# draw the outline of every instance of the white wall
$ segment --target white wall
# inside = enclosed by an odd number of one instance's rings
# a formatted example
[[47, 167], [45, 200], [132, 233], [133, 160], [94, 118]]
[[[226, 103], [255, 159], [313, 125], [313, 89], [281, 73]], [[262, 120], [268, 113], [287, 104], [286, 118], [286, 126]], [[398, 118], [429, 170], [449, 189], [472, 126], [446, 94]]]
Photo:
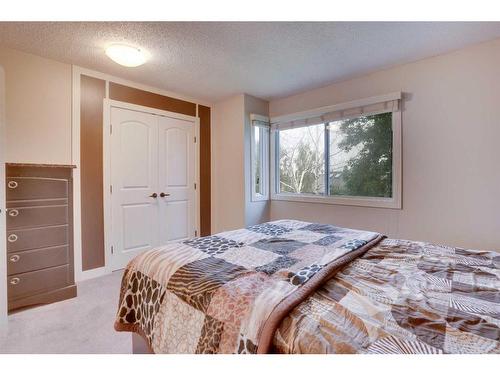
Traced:
[[0, 63], [4, 68], [5, 72], [6, 100], [6, 136], [8, 140], [6, 148], [5, 161], [12, 162], [71, 164], [71, 66], [69, 65], [18, 51], [1, 47], [0, 52]]
[[270, 115], [275, 116], [401, 90], [405, 93], [402, 118], [403, 134], [403, 210], [398, 210], [273, 201], [271, 205], [271, 219], [292, 218], [329, 223], [350, 227], [380, 231], [392, 237], [429, 241], [464, 247], [500, 250], [500, 145], [500, 39], [443, 55], [408, 64], [286, 98], [270, 102]]
[[269, 110], [269, 103], [261, 99], [248, 95], [244, 95], [244, 120], [245, 154], [244, 158], [245, 176], [245, 226], [248, 226], [268, 221], [270, 217], [270, 201], [258, 201], [252, 202], [251, 197], [251, 163], [250, 159], [251, 139], [251, 126], [250, 115], [253, 114], [268, 116]]

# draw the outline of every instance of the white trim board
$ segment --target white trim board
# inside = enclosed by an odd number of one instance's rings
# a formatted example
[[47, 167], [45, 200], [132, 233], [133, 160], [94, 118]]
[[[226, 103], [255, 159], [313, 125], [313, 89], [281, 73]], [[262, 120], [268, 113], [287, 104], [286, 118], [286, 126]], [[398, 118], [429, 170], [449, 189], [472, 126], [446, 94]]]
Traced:
[[79, 282], [99, 277], [104, 276], [111, 273], [106, 266], [105, 267], [101, 267], [85, 271], [82, 272], [78, 281]]
[[82, 253], [81, 230], [81, 189], [80, 166], [80, 76], [80, 72], [73, 65], [72, 70], [72, 145], [71, 149], [72, 157], [72, 164], [77, 167], [73, 170], [73, 233], [74, 263], [75, 283], [85, 279], [84, 272], [82, 269]]
[[6, 209], [5, 192], [5, 147], [6, 143], [5, 138], [5, 87], [4, 70], [0, 65], [0, 211], [1, 209], [0, 216], [0, 333], [2, 333], [7, 325], [8, 308], [7, 289], [7, 267], [6, 244], [6, 217], [5, 213]]
[[402, 98], [402, 94], [400, 91], [383, 95], [375, 96], [327, 106], [325, 106], [309, 110], [302, 111], [284, 115], [276, 116], [272, 116], [270, 119], [272, 124], [299, 120], [318, 116], [330, 112], [338, 111], [360, 107], [392, 100], [397, 100]]
[[[212, 103], [202, 100], [192, 98], [134, 82], [114, 76], [74, 65], [72, 65], [72, 145], [71, 150], [72, 158], [72, 162], [76, 167], [73, 171], [73, 195], [74, 259], [75, 281], [77, 282], [109, 273], [105, 266], [101, 268], [84, 271], [82, 269], [81, 207], [81, 187], [80, 164], [80, 76], [83, 75], [104, 80], [106, 85], [105, 100], [109, 100], [109, 81], [150, 92], [192, 102], [198, 105], [202, 105], [212, 107]], [[133, 104], [123, 103], [128, 106], [151, 113], [155, 113], [170, 117], [181, 118], [186, 115], [166, 111], [158, 110], [153, 108], [138, 106]], [[197, 230], [199, 234], [200, 218], [199, 201], [200, 197], [199, 180], [199, 159], [196, 171], [197, 189], [196, 197], [197, 201]], [[199, 157], [199, 119], [196, 115], [196, 134], [197, 138], [196, 153], [197, 160]], [[106, 258], [107, 250], [105, 250], [105, 264], [109, 265], [109, 259]], [[108, 162], [109, 156], [103, 155], [103, 162]], [[105, 225], [104, 231], [106, 242], [107, 230]], [[194, 118], [189, 115], [183, 118]], [[103, 116], [106, 110], [104, 105], [103, 112]]]

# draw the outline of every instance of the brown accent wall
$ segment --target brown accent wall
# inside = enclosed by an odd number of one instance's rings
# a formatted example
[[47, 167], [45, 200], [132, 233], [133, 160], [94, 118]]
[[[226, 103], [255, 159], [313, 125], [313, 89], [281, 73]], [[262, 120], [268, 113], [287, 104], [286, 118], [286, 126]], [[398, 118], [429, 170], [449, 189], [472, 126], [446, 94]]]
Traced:
[[[103, 100], [106, 94], [106, 81], [88, 76], [82, 75], [81, 80], [80, 126], [81, 202], [82, 260], [82, 267], [83, 271], [105, 266], [103, 191]], [[200, 235], [207, 235], [211, 234], [211, 172], [210, 107], [198, 105], [198, 114], [200, 122]], [[113, 82], [109, 82], [109, 98], [115, 100], [192, 116], [196, 116], [197, 110], [197, 104], [118, 84]]]
[[211, 133], [211, 108], [202, 105], [198, 105], [198, 114], [200, 121], [200, 204], [200, 232], [201, 236], [211, 235], [211, 141], [210, 137]]
[[196, 117], [196, 104], [182, 100], [134, 88], [122, 85], [110, 81], [109, 86], [109, 95], [110, 99], [131, 103], [148, 107], [174, 112]]
[[80, 159], [81, 191], [81, 225], [82, 247], [82, 267], [83, 271], [105, 266], [103, 193], [103, 100], [105, 96], [106, 81], [81, 74], [80, 125]]

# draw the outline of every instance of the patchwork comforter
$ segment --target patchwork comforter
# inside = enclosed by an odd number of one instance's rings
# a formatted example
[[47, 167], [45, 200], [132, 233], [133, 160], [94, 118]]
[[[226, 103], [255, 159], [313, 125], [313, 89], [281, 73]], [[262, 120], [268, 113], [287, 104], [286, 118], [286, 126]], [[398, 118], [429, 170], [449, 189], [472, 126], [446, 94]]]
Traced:
[[141, 334], [155, 353], [267, 353], [270, 349], [274, 333], [284, 316], [341, 268], [381, 240], [382, 236], [376, 233], [290, 220], [282, 220], [168, 245], [139, 255], [129, 263], [124, 274], [115, 328], [120, 331], [132, 331]]
[[275, 350], [282, 353], [421, 353], [500, 353], [500, 254], [491, 252], [466, 250], [403, 240], [385, 239], [339, 272], [312, 295], [299, 305], [283, 320], [274, 337]]
[[136, 332], [142, 335], [155, 353], [496, 353], [500, 352], [500, 255], [492, 252], [465, 250], [409, 241], [384, 239], [380, 234], [290, 220], [283, 220], [169, 245], [143, 254], [131, 261], [124, 273], [115, 329]]

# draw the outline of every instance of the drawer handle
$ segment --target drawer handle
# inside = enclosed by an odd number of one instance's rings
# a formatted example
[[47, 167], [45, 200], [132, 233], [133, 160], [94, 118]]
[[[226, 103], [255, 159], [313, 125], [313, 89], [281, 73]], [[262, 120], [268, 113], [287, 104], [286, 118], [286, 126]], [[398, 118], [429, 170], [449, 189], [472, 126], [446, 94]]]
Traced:
[[19, 212], [17, 209], [11, 209], [13, 210], [9, 210], [9, 216], [14, 217], [18, 216]]
[[11, 285], [15, 285], [19, 284], [20, 280], [20, 278], [16, 277], [15, 277], [11, 279], [10, 282]]
[[8, 237], [8, 241], [12, 243], [17, 241], [18, 240], [18, 236], [15, 234], [10, 234]]
[[10, 256], [9, 260], [14, 263], [18, 262], [20, 258], [20, 256], [16, 254], [11, 256]]
[[10, 189], [14, 189], [18, 187], [18, 182], [16, 181], [12, 181], [14, 180], [8, 182], [8, 186]]

